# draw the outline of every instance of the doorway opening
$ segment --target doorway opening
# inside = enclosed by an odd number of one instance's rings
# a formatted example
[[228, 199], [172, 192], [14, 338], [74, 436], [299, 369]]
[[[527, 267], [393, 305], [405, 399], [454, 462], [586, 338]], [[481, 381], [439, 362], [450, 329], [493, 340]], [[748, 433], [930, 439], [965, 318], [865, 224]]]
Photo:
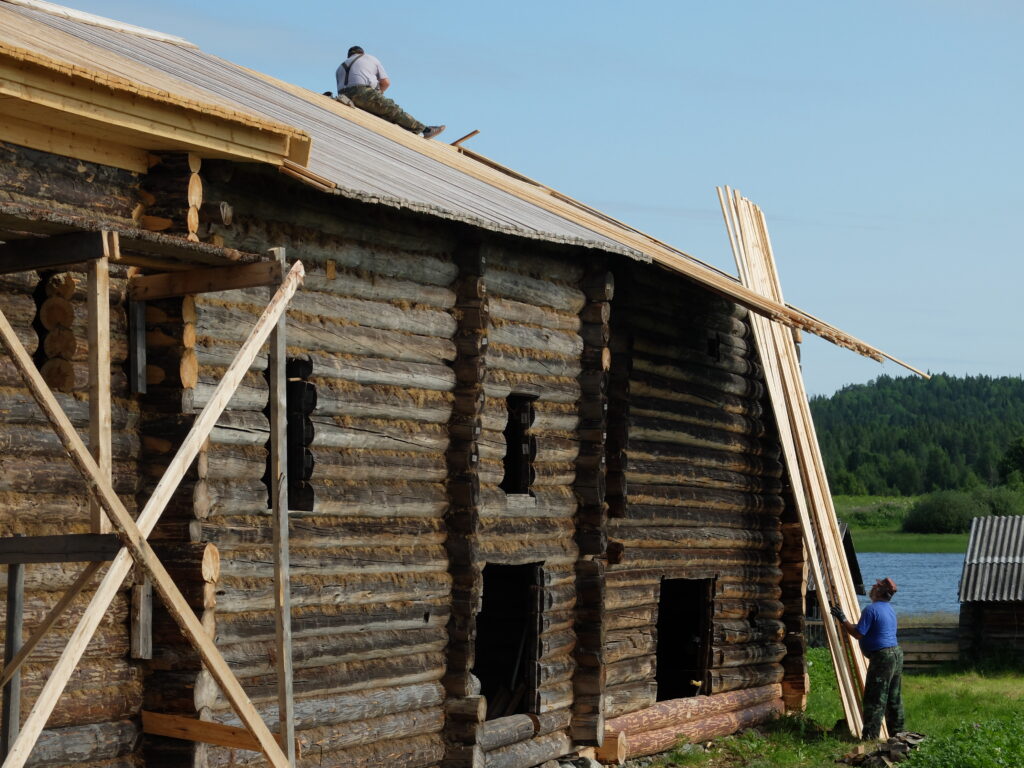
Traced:
[[517, 714], [525, 714], [532, 711], [535, 685], [533, 671], [537, 657], [537, 640], [540, 609], [538, 601], [541, 573], [541, 564], [511, 565], [489, 564], [484, 565], [482, 607], [476, 618], [475, 662], [472, 672], [480, 681], [482, 695], [487, 699], [487, 720]]
[[663, 579], [661, 583], [657, 625], [656, 676], [658, 701], [689, 697], [708, 692], [711, 643], [714, 579]]

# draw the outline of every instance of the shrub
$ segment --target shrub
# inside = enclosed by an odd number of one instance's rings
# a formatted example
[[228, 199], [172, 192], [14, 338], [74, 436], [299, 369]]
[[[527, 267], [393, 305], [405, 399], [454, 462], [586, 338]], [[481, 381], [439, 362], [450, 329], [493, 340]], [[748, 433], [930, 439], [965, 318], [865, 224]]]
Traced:
[[969, 531], [971, 522], [974, 517], [989, 515], [989, 508], [974, 494], [961, 491], [939, 491], [924, 496], [914, 505], [903, 522], [902, 531], [917, 533], [963, 533]]
[[919, 750], [912, 753], [910, 759], [903, 764], [910, 768], [1019, 768], [1024, 762], [1024, 729], [1008, 720], [989, 720], [977, 723], [964, 723], [949, 734], [925, 741]]
[[998, 516], [1020, 515], [1024, 514], [1024, 494], [1004, 486], [1002, 487], [980, 489], [974, 492], [978, 497], [988, 508], [990, 514]]

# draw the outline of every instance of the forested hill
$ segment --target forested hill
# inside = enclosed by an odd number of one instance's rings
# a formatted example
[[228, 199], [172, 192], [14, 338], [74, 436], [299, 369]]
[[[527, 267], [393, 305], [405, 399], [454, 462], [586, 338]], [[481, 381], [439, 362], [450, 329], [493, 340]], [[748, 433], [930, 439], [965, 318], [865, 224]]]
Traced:
[[973, 376], [963, 378], [939, 374], [927, 381], [918, 377], [892, 378], [885, 375], [867, 385], [850, 385], [829, 397], [812, 397], [811, 407], [833, 491], [837, 494], [895, 494], [912, 495], [942, 489], [960, 489], [980, 484], [993, 485], [1000, 481], [999, 464], [1012, 440], [1024, 436], [1024, 382], [1021, 378]]

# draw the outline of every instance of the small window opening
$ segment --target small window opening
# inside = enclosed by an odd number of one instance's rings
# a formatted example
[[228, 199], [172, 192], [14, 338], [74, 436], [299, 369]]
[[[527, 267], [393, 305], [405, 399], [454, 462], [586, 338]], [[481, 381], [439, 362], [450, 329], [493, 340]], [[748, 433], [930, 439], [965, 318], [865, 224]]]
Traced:
[[531, 713], [534, 694], [533, 668], [536, 662], [541, 568], [539, 564], [515, 565], [487, 564], [483, 570], [483, 586], [482, 607], [476, 618], [475, 663], [472, 672], [480, 681], [482, 694], [487, 699], [487, 720], [517, 714]]
[[[312, 366], [309, 361], [301, 358], [288, 358], [286, 368], [287, 373], [285, 414], [286, 420], [286, 460], [288, 483], [288, 508], [294, 511], [312, 511], [314, 502], [312, 488], [308, 482], [312, 475], [315, 462], [309, 446], [315, 434], [310, 416], [317, 405], [317, 389], [309, 379], [312, 372]], [[267, 470], [263, 479], [268, 489], [268, 494], [272, 493], [270, 445], [268, 441]], [[269, 403], [264, 412], [270, 419]]]
[[504, 432], [506, 451], [503, 463], [504, 467], [504, 476], [500, 486], [506, 494], [532, 495], [531, 488], [535, 474], [533, 463], [536, 456], [536, 439], [529, 433], [535, 417], [534, 403], [536, 396], [531, 395], [511, 394], [506, 399], [508, 416]]
[[656, 673], [658, 702], [710, 693], [708, 672], [711, 646], [711, 617], [714, 583], [714, 579], [666, 579], [661, 582], [657, 626]]

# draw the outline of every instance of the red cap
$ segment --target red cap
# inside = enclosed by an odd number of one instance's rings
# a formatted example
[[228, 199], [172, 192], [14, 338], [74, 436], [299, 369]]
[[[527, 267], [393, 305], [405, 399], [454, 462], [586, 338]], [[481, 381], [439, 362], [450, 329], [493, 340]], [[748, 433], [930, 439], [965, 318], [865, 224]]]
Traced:
[[892, 595], [898, 591], [896, 583], [890, 578], [888, 577], [877, 580], [875, 586], [876, 586]]

